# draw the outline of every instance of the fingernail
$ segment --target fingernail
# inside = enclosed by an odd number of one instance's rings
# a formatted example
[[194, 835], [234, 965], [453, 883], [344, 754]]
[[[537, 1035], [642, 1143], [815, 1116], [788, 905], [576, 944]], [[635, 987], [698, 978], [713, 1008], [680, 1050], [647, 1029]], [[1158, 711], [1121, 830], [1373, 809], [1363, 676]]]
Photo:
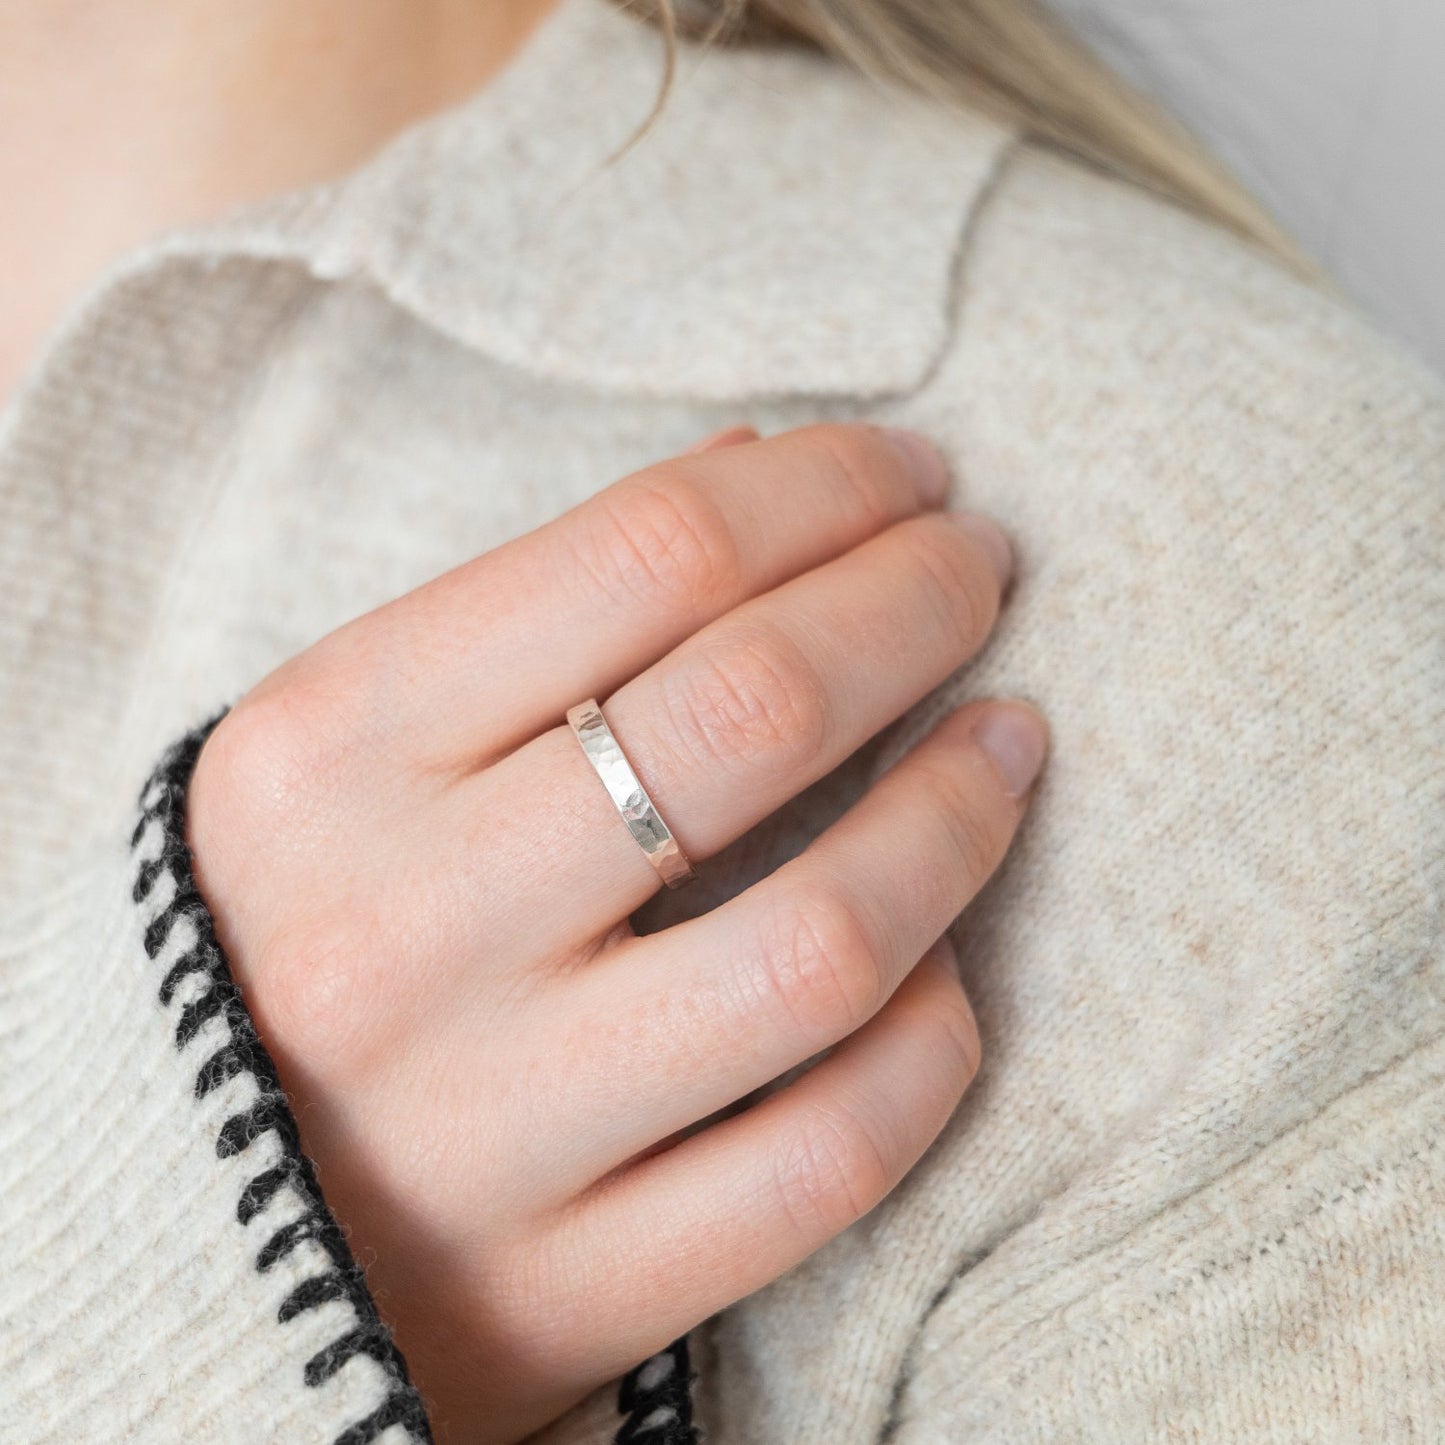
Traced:
[[957, 951], [949, 934], [945, 933], [934, 943], [933, 948], [940, 960], [955, 976], [961, 978], [961, 967]]
[[909, 469], [919, 498], [926, 505], [937, 505], [942, 502], [947, 490], [949, 478], [946, 463], [936, 446], [916, 432], [901, 428], [881, 427], [883, 434], [903, 457]]
[[996, 573], [1001, 594], [1007, 591], [1014, 572], [1014, 556], [1012, 544], [1007, 535], [997, 523], [985, 515], [974, 512], [957, 512], [949, 514], [961, 527], [975, 537], [987, 551]]
[[722, 429], [705, 436], [684, 450], [683, 455], [689, 455], [760, 439], [756, 428], [749, 425], [739, 425]]
[[984, 708], [975, 720], [972, 730], [974, 739], [989, 758], [1009, 796], [1017, 798], [1027, 792], [1040, 771], [1048, 746], [1048, 731], [1043, 719], [1029, 705], [1018, 703], [997, 703]]

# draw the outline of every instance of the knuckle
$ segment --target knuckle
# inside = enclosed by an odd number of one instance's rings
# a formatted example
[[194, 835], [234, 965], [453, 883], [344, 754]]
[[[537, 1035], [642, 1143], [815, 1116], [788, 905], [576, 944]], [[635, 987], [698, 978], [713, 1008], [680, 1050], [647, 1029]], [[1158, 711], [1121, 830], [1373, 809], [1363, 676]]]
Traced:
[[826, 1106], [814, 1106], [788, 1130], [777, 1144], [772, 1161], [772, 1180], [783, 1214], [802, 1239], [813, 1246], [837, 1234], [875, 1207], [896, 1181], [886, 1153], [858, 1115], [836, 1102]]
[[763, 996], [759, 1001], [779, 1008], [789, 1028], [822, 1045], [853, 1032], [882, 1007], [887, 995], [885, 972], [871, 934], [855, 908], [835, 892], [814, 888], [793, 895], [770, 910], [759, 929], [759, 943], [753, 963], [757, 976], [753, 993]]
[[999, 606], [997, 587], [991, 568], [979, 565], [978, 557], [961, 532], [944, 518], [929, 515], [899, 529], [927, 600], [941, 628], [967, 653], [976, 649], [994, 626]]
[[669, 674], [671, 694], [666, 711], [690, 761], [755, 774], [760, 770], [787, 776], [816, 756], [824, 749], [828, 725], [826, 693], [816, 670], [797, 645], [776, 628], [734, 625], [725, 637], [702, 645], [693, 658]]
[[979, 884], [992, 873], [1002, 856], [1006, 841], [1006, 829], [1001, 818], [977, 792], [964, 770], [942, 764], [925, 764], [924, 793], [937, 813], [944, 830], [951, 876], [961, 868], [966, 878]]
[[283, 683], [257, 690], [240, 701], [216, 727], [203, 748], [193, 778], [190, 805], [193, 811], [209, 817], [224, 815], [226, 825], [279, 833], [281, 840], [294, 839], [297, 830], [312, 822], [319, 801], [339, 770], [339, 749], [319, 702], [306, 687]]
[[366, 1055], [366, 1043], [391, 992], [390, 983], [377, 977], [376, 954], [365, 938], [332, 913], [321, 921], [284, 929], [266, 943], [248, 970], [246, 997], [264, 1040], [285, 1056], [303, 1060], [308, 1073], [327, 1075], [356, 1070]]
[[736, 543], [718, 506], [678, 463], [648, 469], [599, 493], [593, 506], [581, 514], [586, 520], [576, 544], [576, 558], [591, 580], [606, 593], [620, 589], [649, 607], [693, 617], [708, 598], [732, 595], [742, 570]]
[[[897, 455], [873, 426], [834, 422], [814, 424], [806, 429], [809, 441], [820, 450], [834, 486], [845, 498], [851, 510], [876, 530], [892, 519], [896, 509], [891, 498], [890, 480], [899, 474], [901, 464]], [[912, 494], [911, 481], [906, 489]]]

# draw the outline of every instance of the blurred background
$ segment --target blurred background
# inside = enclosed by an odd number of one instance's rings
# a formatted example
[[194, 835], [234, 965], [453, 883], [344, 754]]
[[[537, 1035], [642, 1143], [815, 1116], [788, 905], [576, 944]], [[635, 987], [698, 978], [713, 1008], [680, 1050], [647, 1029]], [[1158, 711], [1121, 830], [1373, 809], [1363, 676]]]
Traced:
[[1438, 371], [1445, 374], [1445, 0], [1051, 0], [1055, 8], [1118, 69], [1166, 104], [1214, 149], [1380, 323]]

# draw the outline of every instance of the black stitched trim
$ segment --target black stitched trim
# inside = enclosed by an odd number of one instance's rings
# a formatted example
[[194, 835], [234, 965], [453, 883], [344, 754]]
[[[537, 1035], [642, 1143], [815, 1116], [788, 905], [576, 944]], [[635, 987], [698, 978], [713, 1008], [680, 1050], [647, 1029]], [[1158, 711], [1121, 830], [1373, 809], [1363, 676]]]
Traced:
[[627, 1417], [615, 1436], [615, 1445], [695, 1445], [700, 1435], [693, 1421], [692, 1385], [697, 1375], [690, 1369], [688, 1336], [684, 1335], [665, 1349], [630, 1371], [620, 1384], [618, 1411]]
[[193, 975], [206, 981], [203, 988], [180, 1009], [175, 1026], [175, 1046], [183, 1050], [209, 1020], [223, 1018], [228, 1037], [199, 1067], [194, 1090], [198, 1099], [241, 1072], [252, 1074], [258, 1097], [249, 1109], [228, 1119], [219, 1132], [215, 1149], [220, 1158], [241, 1154], [264, 1132], [276, 1135], [282, 1147], [282, 1162], [253, 1176], [238, 1201], [237, 1221], [246, 1226], [281, 1188], [289, 1185], [305, 1203], [305, 1214], [275, 1231], [259, 1250], [254, 1267], [264, 1272], [305, 1238], [321, 1244], [332, 1266], [298, 1285], [279, 1308], [278, 1324], [332, 1299], [350, 1302], [358, 1322], [306, 1362], [301, 1373], [308, 1388], [322, 1385], [355, 1356], [366, 1355], [379, 1363], [391, 1381], [381, 1407], [339, 1433], [334, 1445], [367, 1445], [388, 1429], [401, 1424], [415, 1442], [432, 1440], [424, 1406], [338, 1225], [323, 1198], [311, 1161], [302, 1153], [298, 1132], [273, 1063], [256, 1033], [215, 936], [212, 920], [196, 886], [184, 829], [185, 794], [202, 746], [224, 711], [169, 748], [141, 793], [141, 816], [130, 841], [134, 853], [158, 821], [161, 826], [160, 856], [137, 858], [132, 897], [142, 906], [167, 876], [173, 880], [174, 895], [145, 930], [144, 947], [153, 960], [162, 953], [177, 926], [187, 921], [195, 931], [195, 943], [170, 967], [158, 985], [159, 1001], [168, 1007], [181, 984]]
[[[255, 1268], [264, 1273], [304, 1239], [320, 1243], [333, 1266], [301, 1282], [279, 1306], [278, 1324], [331, 1300], [348, 1299], [359, 1322], [306, 1362], [302, 1375], [308, 1388], [324, 1384], [353, 1356], [366, 1355], [380, 1363], [392, 1382], [378, 1409], [340, 1432], [332, 1445], [367, 1445], [398, 1424], [420, 1443], [433, 1440], [424, 1407], [338, 1224], [323, 1198], [311, 1161], [301, 1150], [298, 1131], [271, 1058], [261, 1043], [215, 936], [213, 922], [197, 888], [185, 834], [185, 794], [203, 744], [228, 710], [224, 710], [169, 747], [141, 793], [141, 815], [129, 840], [134, 854], [156, 821], [162, 826], [160, 855], [137, 859], [132, 898], [142, 906], [167, 876], [173, 880], [174, 894], [144, 932], [145, 951], [153, 960], [165, 950], [175, 928], [184, 921], [194, 928], [195, 940], [168, 969], [158, 986], [159, 1003], [168, 1008], [181, 985], [194, 974], [206, 984], [180, 1011], [175, 1027], [175, 1047], [183, 1050], [210, 1019], [223, 1018], [229, 1036], [199, 1067], [194, 1090], [198, 1100], [241, 1072], [251, 1073], [257, 1087], [257, 1102], [224, 1123], [215, 1142], [219, 1158], [242, 1154], [262, 1133], [275, 1133], [282, 1147], [282, 1161], [252, 1176], [242, 1191], [235, 1213], [239, 1224], [246, 1226], [281, 1189], [289, 1186], [306, 1202], [305, 1214], [274, 1231], [257, 1252]], [[688, 1340], [685, 1336], [628, 1372], [619, 1385], [618, 1410], [625, 1417], [613, 1445], [697, 1445]]]

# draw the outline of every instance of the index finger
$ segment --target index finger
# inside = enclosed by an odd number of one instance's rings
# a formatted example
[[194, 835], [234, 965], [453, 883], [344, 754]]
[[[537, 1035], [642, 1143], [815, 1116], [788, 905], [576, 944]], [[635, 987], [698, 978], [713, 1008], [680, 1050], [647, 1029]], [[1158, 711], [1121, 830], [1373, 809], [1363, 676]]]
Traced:
[[629, 474], [539, 528], [454, 569], [384, 608], [394, 682], [386, 688], [386, 728], [422, 764], [469, 769], [505, 753], [556, 723], [579, 698], [607, 694], [710, 621], [748, 599], [855, 546], [898, 519], [941, 502], [947, 486], [946, 464], [933, 445], [917, 435], [863, 423], [816, 423], [765, 438], [674, 457]]

